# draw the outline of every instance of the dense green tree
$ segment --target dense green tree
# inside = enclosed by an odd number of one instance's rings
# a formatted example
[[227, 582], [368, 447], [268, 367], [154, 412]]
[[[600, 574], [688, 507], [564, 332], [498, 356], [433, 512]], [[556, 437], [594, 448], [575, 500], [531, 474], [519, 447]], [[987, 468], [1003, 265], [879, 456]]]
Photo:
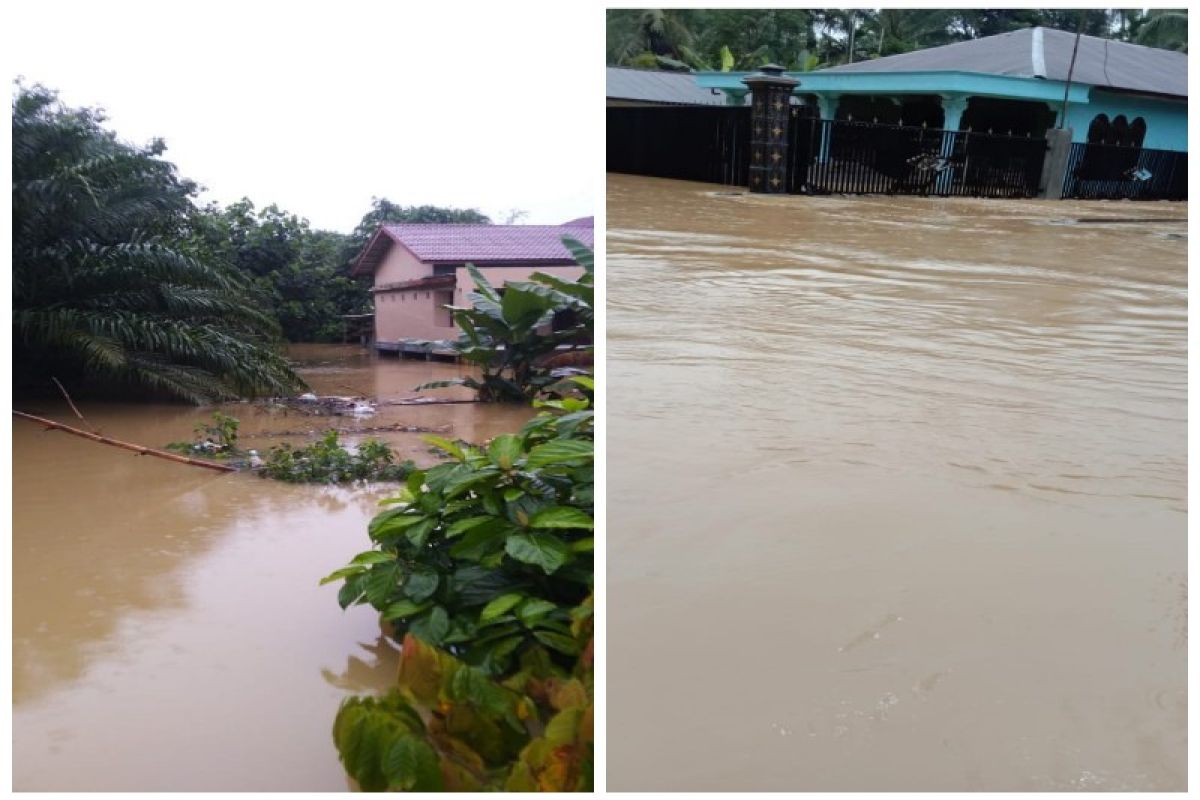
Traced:
[[662, 10], [623, 9], [608, 11], [608, 62], [650, 68], [675, 69], [708, 69], [725, 64], [735, 69], [752, 69], [772, 61], [794, 70], [808, 70], [947, 44], [1039, 25], [1118, 40], [1184, 51], [1187, 45], [1186, 10], [1082, 9], [758, 9]]
[[777, 63], [790, 68], [804, 69], [810, 66], [810, 60], [816, 41], [813, 31], [813, 14], [806, 9], [764, 9], [760, 10], [715, 9], [704, 12], [699, 18], [701, 29], [696, 42], [702, 54], [719, 53], [722, 47], [728, 47], [734, 59], [733, 69], [753, 69], [767, 63]]
[[1144, 45], [1179, 51], [1187, 52], [1187, 9], [1166, 10], [1155, 9], [1136, 19], [1136, 42]]
[[370, 278], [352, 278], [349, 273], [350, 265], [383, 222], [490, 223], [489, 219], [478, 211], [428, 206], [403, 207], [378, 198], [351, 234], [313, 229], [307, 220], [273, 205], [258, 209], [246, 198], [222, 208], [213, 203], [194, 215], [192, 246], [200, 256], [229, 263], [256, 286], [266, 310], [278, 320], [284, 337], [291, 342], [340, 341], [343, 334], [342, 316], [371, 311]]
[[291, 392], [302, 385], [277, 348], [279, 330], [249, 281], [193, 246], [196, 184], [179, 177], [173, 164], [161, 158], [166, 146], [158, 139], [141, 148], [121, 141], [102, 125], [106, 120], [99, 110], [66, 108], [51, 90], [18, 84], [13, 99], [13, 274], [14, 376], [18, 386], [46, 388], [52, 375], [87, 389], [199, 401]]
[[695, 50], [697, 43], [694, 29], [705, 12], [688, 9], [648, 9], [644, 10], [617, 9], [608, 11], [607, 25], [609, 63], [670, 69], [709, 69], [709, 63]]

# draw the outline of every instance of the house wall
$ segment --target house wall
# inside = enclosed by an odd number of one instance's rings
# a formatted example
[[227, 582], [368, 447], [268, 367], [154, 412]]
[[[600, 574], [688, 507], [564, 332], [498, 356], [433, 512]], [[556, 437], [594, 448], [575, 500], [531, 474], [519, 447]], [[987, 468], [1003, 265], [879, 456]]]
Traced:
[[1093, 88], [1090, 103], [1069, 105], [1066, 125], [1073, 130], [1072, 142], [1086, 142], [1089, 125], [1097, 114], [1104, 113], [1111, 120], [1122, 113], [1130, 123], [1139, 116], [1145, 120], [1147, 127], [1143, 147], [1147, 148], [1187, 152], [1187, 103], [1105, 92]]
[[[456, 285], [453, 291], [434, 289], [400, 290], [384, 290], [375, 293], [375, 322], [376, 342], [395, 342], [406, 339], [440, 340], [457, 338], [460, 332], [443, 306], [449, 304], [464, 306], [468, 305], [467, 294], [475, 289], [474, 282], [465, 268], [456, 269]], [[419, 278], [432, 274], [433, 267], [418, 260], [404, 248], [393, 247], [376, 272], [375, 281], [378, 285]], [[568, 280], [577, 280], [584, 272], [579, 266], [514, 266], [483, 267], [479, 269], [493, 286], [500, 289], [509, 281], [527, 280], [534, 272], [543, 272]]]
[[422, 278], [433, 274], [433, 267], [420, 261], [406, 248], [394, 243], [388, 250], [386, 255], [375, 271], [374, 286]]
[[377, 292], [375, 296], [375, 310], [376, 340], [382, 342], [394, 342], [405, 339], [441, 340], [458, 338], [459, 332], [443, 309], [438, 308], [449, 299], [449, 291], [433, 289], [419, 289], [417, 290], [389, 291]]
[[[481, 267], [480, 271], [494, 287], [500, 288], [508, 281], [526, 281], [535, 272], [541, 272], [568, 280], [576, 280], [584, 274], [581, 266], [530, 266], [514, 265], [498, 267]], [[457, 279], [454, 304], [460, 306], [467, 305], [466, 295], [475, 289], [473, 280], [467, 270], [459, 268], [456, 272]]]

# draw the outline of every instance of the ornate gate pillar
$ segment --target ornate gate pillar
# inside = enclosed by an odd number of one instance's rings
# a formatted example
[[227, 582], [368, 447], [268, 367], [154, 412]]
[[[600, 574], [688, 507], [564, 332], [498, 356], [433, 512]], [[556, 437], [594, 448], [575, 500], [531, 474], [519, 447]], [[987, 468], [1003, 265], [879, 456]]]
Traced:
[[760, 72], [742, 79], [752, 92], [751, 157], [749, 175], [749, 188], [751, 192], [768, 193], [787, 193], [788, 142], [788, 128], [790, 116], [790, 100], [793, 88], [799, 84], [797, 80], [784, 76], [782, 67], [775, 65], [765, 65]]
[[[955, 133], [959, 130], [961, 118], [967, 107], [968, 97], [963, 95], [943, 94], [940, 99], [944, 112], [943, 131], [943, 139], [940, 149], [940, 155], [947, 163], [953, 154]], [[955, 170], [951, 167], [947, 167], [937, 175], [936, 186], [939, 194], [948, 194], [952, 185]]]

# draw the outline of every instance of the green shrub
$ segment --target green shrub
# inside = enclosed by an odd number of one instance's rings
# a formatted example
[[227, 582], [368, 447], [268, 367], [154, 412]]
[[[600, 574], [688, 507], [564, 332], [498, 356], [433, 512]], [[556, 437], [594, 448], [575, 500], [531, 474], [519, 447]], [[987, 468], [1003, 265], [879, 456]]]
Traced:
[[347, 772], [363, 790], [452, 791], [592, 791], [594, 682], [589, 601], [570, 631], [581, 656], [570, 673], [552, 664], [543, 648], [525, 653], [519, 672], [502, 682], [409, 634], [403, 641], [397, 687], [382, 697], [354, 697], [343, 701], [334, 723], [334, 741]]
[[260, 476], [293, 483], [338, 483], [354, 481], [403, 481], [416, 467], [410, 459], [397, 463], [393, 452], [387, 444], [374, 439], [366, 439], [351, 452], [339, 443], [337, 431], [330, 430], [318, 442], [305, 447], [297, 448], [285, 443], [271, 449], [259, 472]]
[[430, 469], [411, 472], [400, 496], [383, 502], [397, 506], [374, 517], [368, 531], [377, 548], [357, 555], [350, 564], [326, 577], [323, 582], [344, 580], [338, 598], [342, 607], [368, 602], [401, 632], [413, 634], [494, 675], [504, 675], [523, 653], [538, 645], [548, 648], [559, 663], [569, 667], [579, 654], [578, 643], [569, 636], [572, 613], [591, 592], [593, 575], [593, 414], [587, 394], [594, 387], [590, 378], [578, 377], [569, 380], [574, 395], [538, 403], [546, 409], [515, 434], [498, 435], [485, 447], [463, 447], [439, 437], [425, 437], [451, 459]]

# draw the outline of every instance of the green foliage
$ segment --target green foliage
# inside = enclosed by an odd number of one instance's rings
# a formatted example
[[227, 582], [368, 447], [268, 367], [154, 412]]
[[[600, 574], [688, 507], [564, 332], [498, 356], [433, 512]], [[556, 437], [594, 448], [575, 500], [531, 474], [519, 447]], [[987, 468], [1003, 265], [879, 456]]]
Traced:
[[160, 157], [166, 148], [159, 139], [141, 147], [125, 143], [103, 127], [104, 116], [96, 110], [66, 108], [49, 89], [18, 85], [13, 102], [13, 349], [15, 378], [30, 384], [44, 384], [51, 375], [72, 376], [92, 389], [175, 398], [200, 403], [218, 399], [289, 393], [303, 385], [278, 351], [278, 325], [263, 308], [251, 285], [218, 261], [198, 257], [187, 245], [197, 185], [178, 177], [174, 166]]
[[714, 63], [720, 69], [753, 70], [767, 63], [778, 63], [795, 72], [900, 53], [998, 34], [1027, 27], [1039, 26], [1187, 52], [1187, 17], [1185, 9], [946, 9], [894, 8], [890, 9], [610, 9], [607, 13], [607, 63], [654, 69], [711, 69]]
[[478, 290], [467, 294], [472, 306], [466, 308], [450, 307], [452, 315], [463, 333], [453, 347], [462, 360], [479, 366], [481, 376], [427, 383], [417, 389], [464, 386], [474, 389], [482, 401], [529, 401], [561, 377], [550, 362], [563, 344], [573, 351], [590, 352], [594, 329], [594, 265], [592, 251], [569, 236], [562, 239], [585, 272], [576, 283], [543, 273], [534, 273], [529, 281], [507, 282], [501, 295], [473, 265], [466, 265]]
[[568, 636], [572, 610], [591, 592], [593, 536], [593, 412], [585, 393], [591, 386], [590, 378], [573, 378], [569, 396], [542, 403], [547, 409], [516, 434], [499, 435], [485, 447], [462, 446], [435, 436], [426, 437], [450, 459], [425, 471], [413, 471], [394, 506], [373, 518], [368, 533], [378, 548], [362, 554], [323, 581], [344, 580], [338, 599], [343, 607], [368, 602], [400, 631], [412, 633], [430, 644], [446, 647], [468, 663], [495, 675], [504, 674], [521, 654], [539, 645], [549, 648], [560, 663], [570, 664], [579, 652]]
[[306, 447], [296, 448], [286, 443], [272, 448], [259, 472], [261, 476], [292, 483], [339, 483], [355, 481], [404, 481], [415, 468], [411, 461], [396, 462], [394, 453], [386, 443], [373, 439], [366, 439], [353, 450], [348, 450], [339, 443], [337, 431], [330, 430], [317, 442]]
[[382, 697], [353, 697], [342, 702], [333, 727], [334, 741], [347, 772], [365, 791], [591, 791], [593, 764], [594, 675], [591, 651], [591, 602], [582, 607], [566, 638], [580, 655], [570, 673], [555, 666], [541, 649], [525, 654], [518, 672], [502, 682], [409, 634], [403, 641], [397, 687]]
[[218, 411], [213, 413], [211, 422], [199, 422], [194, 426], [195, 440], [191, 442], [167, 444], [167, 449], [194, 455], [200, 455], [219, 459], [223, 459], [244, 454], [237, 448], [238, 434], [240, 423], [238, 419]]
[[341, 341], [343, 334], [342, 316], [369, 312], [373, 309], [368, 280], [349, 277], [349, 267], [378, 227], [385, 222], [489, 222], [488, 218], [476, 211], [429, 206], [403, 207], [377, 197], [352, 234], [313, 229], [307, 220], [272, 205], [258, 210], [248, 198], [222, 208], [214, 204], [193, 215], [194, 234], [188, 244], [197, 254], [228, 263], [256, 287], [268, 312], [278, 319], [284, 337], [290, 341]]

